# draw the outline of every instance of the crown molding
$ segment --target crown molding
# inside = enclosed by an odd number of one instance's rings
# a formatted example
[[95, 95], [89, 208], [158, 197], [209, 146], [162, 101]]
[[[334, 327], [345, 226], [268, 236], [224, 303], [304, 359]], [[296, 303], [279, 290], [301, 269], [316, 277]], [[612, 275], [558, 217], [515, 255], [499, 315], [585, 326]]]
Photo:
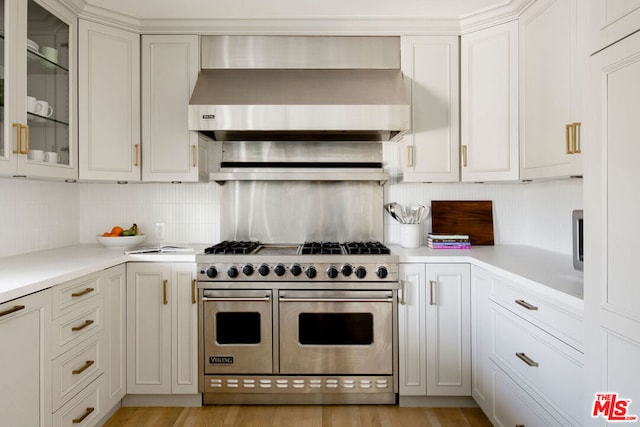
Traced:
[[238, 17], [220, 18], [138, 18], [89, 4], [84, 0], [59, 0], [77, 13], [80, 18], [141, 34], [188, 34], [211, 35], [432, 35], [459, 35], [471, 32], [516, 19], [534, 0], [506, 0], [501, 4], [461, 18], [433, 18], [411, 17], [388, 18], [376, 17], [355, 17], [343, 18], [339, 17], [247, 18]]

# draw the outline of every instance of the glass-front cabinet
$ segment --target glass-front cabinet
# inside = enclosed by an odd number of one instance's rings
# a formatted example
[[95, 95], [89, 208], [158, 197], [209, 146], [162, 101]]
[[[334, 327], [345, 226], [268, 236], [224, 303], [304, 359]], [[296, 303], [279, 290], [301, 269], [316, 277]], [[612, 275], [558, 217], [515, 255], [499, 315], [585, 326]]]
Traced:
[[0, 115], [0, 174], [6, 176], [24, 176], [32, 178], [77, 179], [77, 156], [76, 89], [75, 62], [76, 18], [73, 13], [53, 0], [0, 0], [0, 11], [2, 15], [0, 32], [2, 52], [0, 74], [2, 84], [0, 88], [2, 111]]

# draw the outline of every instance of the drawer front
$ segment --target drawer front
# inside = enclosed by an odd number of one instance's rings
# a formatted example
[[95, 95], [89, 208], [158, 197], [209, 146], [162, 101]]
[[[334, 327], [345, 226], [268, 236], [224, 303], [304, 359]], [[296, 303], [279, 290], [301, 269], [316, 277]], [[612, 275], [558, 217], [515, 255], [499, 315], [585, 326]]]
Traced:
[[105, 415], [104, 410], [100, 405], [100, 395], [104, 392], [103, 377], [101, 376], [54, 413], [52, 419], [53, 427], [83, 427], [94, 426]]
[[97, 300], [95, 304], [80, 309], [73, 312], [54, 321], [52, 331], [53, 336], [52, 347], [52, 357], [56, 357], [88, 338], [103, 330], [103, 300]]
[[549, 302], [545, 299], [522, 289], [514, 284], [501, 280], [493, 280], [491, 298], [506, 308], [551, 333], [583, 353], [584, 339], [583, 320], [582, 313], [571, 312]]
[[52, 317], [55, 319], [72, 311], [82, 305], [90, 304], [101, 296], [102, 291], [101, 286], [101, 273], [96, 273], [52, 287]]
[[541, 401], [568, 417], [567, 422], [579, 426], [584, 414], [582, 407], [583, 381], [583, 354], [520, 318], [494, 302], [491, 306], [491, 313], [493, 329], [492, 338], [493, 345], [490, 358], [532, 394], [538, 395]]
[[85, 344], [76, 347], [53, 360], [52, 365], [52, 402], [53, 412], [58, 409], [80, 390], [90, 383], [103, 373], [103, 363], [100, 356], [103, 343], [99, 336]]
[[492, 394], [494, 398], [494, 404], [489, 406], [491, 411], [489, 417], [494, 425], [502, 427], [525, 426], [554, 426], [563, 427], [561, 423], [556, 420], [529, 396], [510, 378], [496, 366], [490, 362], [490, 385], [492, 389]]

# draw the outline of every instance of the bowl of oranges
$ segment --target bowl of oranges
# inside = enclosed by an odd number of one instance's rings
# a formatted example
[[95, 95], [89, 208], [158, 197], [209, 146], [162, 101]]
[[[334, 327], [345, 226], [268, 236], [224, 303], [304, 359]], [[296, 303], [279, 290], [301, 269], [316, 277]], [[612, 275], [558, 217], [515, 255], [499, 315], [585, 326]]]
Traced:
[[103, 247], [125, 249], [135, 247], [142, 243], [145, 239], [146, 235], [140, 233], [137, 225], [133, 224], [128, 230], [120, 226], [114, 226], [110, 231], [105, 232], [101, 235], [97, 235], [96, 238]]

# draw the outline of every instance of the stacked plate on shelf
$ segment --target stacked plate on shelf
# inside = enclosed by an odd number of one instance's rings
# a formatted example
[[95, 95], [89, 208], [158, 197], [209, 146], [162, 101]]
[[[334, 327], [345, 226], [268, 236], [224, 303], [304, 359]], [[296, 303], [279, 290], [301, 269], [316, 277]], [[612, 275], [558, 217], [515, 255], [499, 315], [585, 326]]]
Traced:
[[29, 39], [27, 39], [27, 49], [37, 53], [38, 51], [39, 53], [39, 45], [33, 41]]

